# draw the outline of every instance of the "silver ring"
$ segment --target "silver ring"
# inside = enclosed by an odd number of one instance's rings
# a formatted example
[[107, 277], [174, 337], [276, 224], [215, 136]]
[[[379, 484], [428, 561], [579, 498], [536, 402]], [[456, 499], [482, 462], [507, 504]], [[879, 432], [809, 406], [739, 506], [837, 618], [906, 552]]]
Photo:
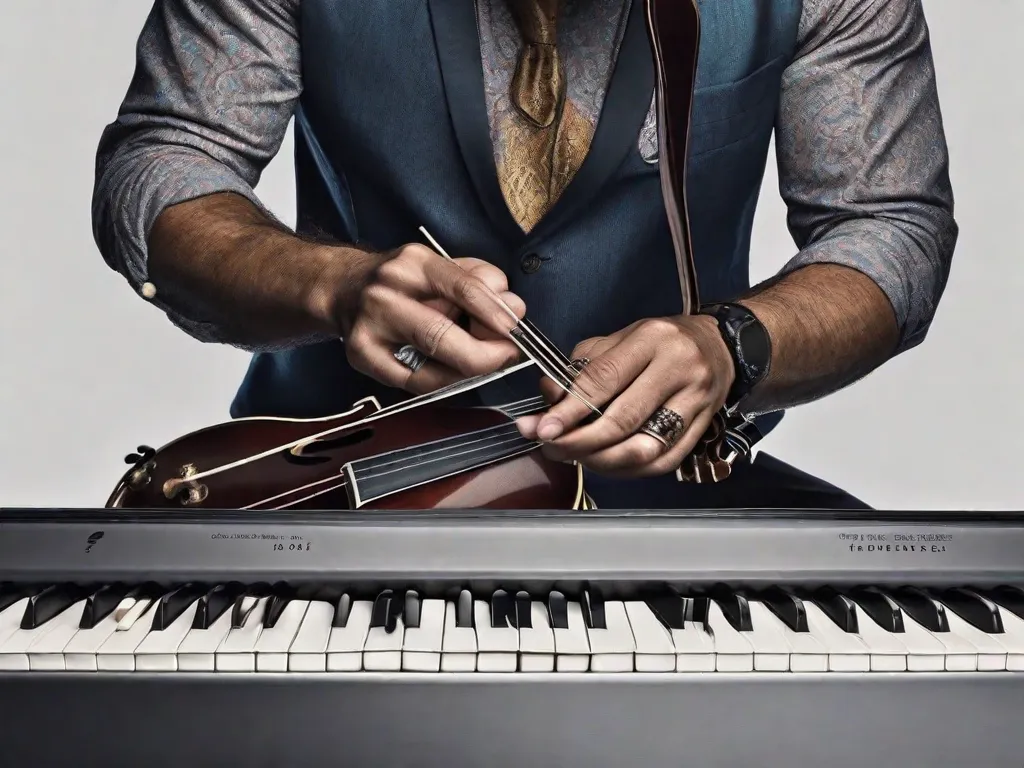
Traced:
[[658, 409], [642, 427], [641, 432], [654, 438], [660, 442], [667, 448], [671, 448], [679, 441], [685, 430], [685, 421], [681, 415], [670, 409], [662, 407]]
[[427, 356], [411, 345], [404, 345], [398, 351], [394, 353], [394, 357], [402, 364], [414, 373], [418, 371], [428, 360]]

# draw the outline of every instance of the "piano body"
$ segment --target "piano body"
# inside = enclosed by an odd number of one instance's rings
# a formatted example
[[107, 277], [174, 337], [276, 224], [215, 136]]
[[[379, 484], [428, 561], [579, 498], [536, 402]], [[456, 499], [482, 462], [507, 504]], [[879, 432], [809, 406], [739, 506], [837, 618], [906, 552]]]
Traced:
[[689, 766], [849, 768], [873, 765], [1020, 768], [1024, 763], [1024, 517], [1008, 514], [772, 512], [534, 512], [294, 513], [6, 510], [0, 517], [0, 766], [206, 766]]

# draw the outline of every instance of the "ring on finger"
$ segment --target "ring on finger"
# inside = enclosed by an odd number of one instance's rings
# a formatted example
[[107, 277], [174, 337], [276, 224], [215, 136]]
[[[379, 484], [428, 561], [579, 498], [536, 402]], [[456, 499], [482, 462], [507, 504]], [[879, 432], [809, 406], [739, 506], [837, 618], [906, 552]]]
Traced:
[[418, 371], [428, 360], [427, 356], [421, 352], [412, 345], [406, 344], [397, 350], [394, 354], [394, 358], [414, 373]]
[[682, 436], [685, 430], [685, 420], [679, 413], [661, 406], [644, 424], [640, 432], [648, 435], [659, 441], [667, 448], [672, 448]]

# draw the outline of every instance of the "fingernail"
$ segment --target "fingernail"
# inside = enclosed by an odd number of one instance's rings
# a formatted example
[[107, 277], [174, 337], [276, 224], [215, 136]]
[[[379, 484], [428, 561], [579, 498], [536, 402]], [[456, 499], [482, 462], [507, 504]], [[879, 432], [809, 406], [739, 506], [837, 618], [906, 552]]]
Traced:
[[559, 420], [555, 418], [547, 417], [542, 419], [537, 429], [537, 436], [542, 440], [555, 440], [562, 432], [563, 426]]

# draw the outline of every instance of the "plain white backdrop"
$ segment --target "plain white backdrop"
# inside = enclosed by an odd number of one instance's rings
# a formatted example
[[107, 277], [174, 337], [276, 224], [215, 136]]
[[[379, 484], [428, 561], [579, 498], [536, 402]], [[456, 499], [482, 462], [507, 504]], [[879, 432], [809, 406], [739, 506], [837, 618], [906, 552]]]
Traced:
[[[0, 506], [101, 506], [124, 468], [122, 457], [141, 443], [158, 446], [180, 434], [227, 418], [227, 406], [248, 363], [246, 353], [192, 341], [136, 295], [102, 261], [91, 237], [90, 206], [95, 148], [102, 127], [113, 119], [133, 70], [135, 40], [151, 4], [146, 0], [6, 0], [0, 4], [0, 110], [0, 328]], [[1024, 493], [1017, 468], [1024, 452], [1022, 296], [1024, 292], [1024, 252], [1020, 240], [1024, 214], [1024, 95], [1019, 74], [1020, 35], [1024, 27], [1024, 0], [924, 0], [931, 30], [948, 138], [961, 234], [951, 278], [929, 338], [864, 381], [821, 402], [795, 409], [762, 445], [765, 450], [845, 488], [878, 508], [1020, 509]], [[758, 212], [752, 257], [752, 280], [762, 280], [776, 271], [794, 252], [770, 163]], [[286, 222], [294, 223], [294, 188], [290, 137], [256, 189], [264, 201]]]

